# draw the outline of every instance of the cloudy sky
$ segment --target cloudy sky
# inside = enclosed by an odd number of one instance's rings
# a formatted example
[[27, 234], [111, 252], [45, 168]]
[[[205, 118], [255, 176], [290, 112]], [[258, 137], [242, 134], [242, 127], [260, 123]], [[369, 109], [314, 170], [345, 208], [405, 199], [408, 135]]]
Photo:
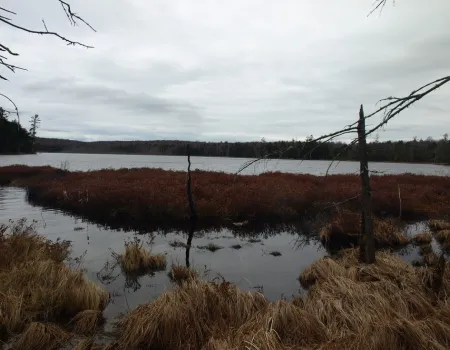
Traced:
[[[386, 6], [383, 12], [368, 16], [373, 0], [126, 0], [69, 0], [74, 10], [98, 31], [94, 32], [83, 26], [72, 28], [57, 0], [2, 0], [2, 6], [16, 12], [15, 23], [36, 30], [43, 30], [43, 18], [49, 30], [95, 47], [91, 49], [68, 46], [54, 37], [30, 35], [0, 24], [0, 42], [21, 55], [10, 59], [11, 63], [28, 68], [27, 72], [11, 73], [0, 67], [0, 74], [8, 77], [10, 82], [0, 81], [0, 90], [18, 104], [24, 124], [35, 112], [42, 117], [40, 136], [88, 140], [134, 139], [239, 140], [255, 140], [302, 139], [311, 134], [317, 136], [335, 130], [356, 120], [359, 104], [364, 103], [367, 113], [374, 109], [379, 98], [403, 95], [431, 80], [450, 73], [450, 0], [399, 0]], [[400, 115], [379, 136], [381, 140], [438, 137], [450, 130], [450, 85], [443, 88]]]

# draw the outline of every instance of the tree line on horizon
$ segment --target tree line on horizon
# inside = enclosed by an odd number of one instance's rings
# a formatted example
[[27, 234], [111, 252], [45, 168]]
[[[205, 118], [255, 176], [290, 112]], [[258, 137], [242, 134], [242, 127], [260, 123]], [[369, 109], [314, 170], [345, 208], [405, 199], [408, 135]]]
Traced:
[[39, 124], [39, 116], [35, 115], [31, 117], [30, 124], [31, 125], [30, 130], [25, 129], [17, 120], [8, 120], [9, 113], [0, 106], [0, 154], [28, 154], [35, 153], [35, 145], [36, 135]]
[[[71, 140], [48, 138], [36, 138], [35, 148], [37, 152], [119, 154], [131, 154], [181, 156], [187, 156], [187, 145], [192, 156], [251, 158], [264, 158], [326, 160], [334, 159], [355, 161], [359, 159], [357, 145], [349, 146], [342, 142], [334, 142], [320, 143], [310, 142], [311, 138], [304, 141], [284, 141], [268, 142], [263, 140], [259, 142], [211, 142], [166, 140], [144, 141], [105, 141], [87, 142]], [[450, 142], [446, 133], [441, 139], [435, 140], [430, 137], [424, 140], [415, 138], [410, 141], [375, 141], [368, 144], [369, 161], [400, 162], [425, 162], [450, 164]]]

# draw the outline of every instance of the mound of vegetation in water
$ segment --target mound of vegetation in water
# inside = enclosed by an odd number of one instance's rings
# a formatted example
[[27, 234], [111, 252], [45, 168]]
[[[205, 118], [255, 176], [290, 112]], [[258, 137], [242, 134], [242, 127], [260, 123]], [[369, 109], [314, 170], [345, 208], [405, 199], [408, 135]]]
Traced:
[[[9, 166], [0, 168], [0, 184], [12, 184], [27, 188], [29, 198], [33, 203], [65, 210], [101, 223], [124, 228], [138, 229], [159, 226], [180, 227], [186, 223], [189, 211], [186, 193], [186, 177], [184, 172], [144, 168], [136, 169], [103, 170], [84, 172], [70, 172], [48, 167]], [[248, 222], [247, 227], [263, 223], [270, 224], [294, 222], [325, 211], [332, 212], [337, 207], [350, 213], [360, 213], [360, 178], [353, 175], [334, 175], [325, 177], [300, 174], [270, 173], [248, 176], [238, 176], [219, 172], [193, 171], [192, 176], [192, 189], [200, 225], [223, 226], [244, 221]], [[450, 215], [450, 178], [446, 177], [403, 174], [395, 175], [371, 176], [371, 182], [373, 190], [372, 204], [374, 215], [382, 219], [401, 216], [403, 220], [438, 218]], [[355, 216], [348, 216], [349, 225], [333, 220], [333, 226], [347, 227], [359, 225], [361, 221]], [[400, 187], [401, 206], [399, 198]]]

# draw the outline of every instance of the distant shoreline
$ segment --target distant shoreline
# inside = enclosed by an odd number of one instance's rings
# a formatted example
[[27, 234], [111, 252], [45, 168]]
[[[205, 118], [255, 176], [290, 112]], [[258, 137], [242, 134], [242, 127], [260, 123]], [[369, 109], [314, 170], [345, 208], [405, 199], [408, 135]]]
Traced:
[[[137, 156], [151, 156], [174, 157], [186, 157], [186, 155], [174, 155], [160, 154], [138, 153], [124, 153], [102, 152], [78, 152], [72, 151], [50, 152], [46, 151], [44, 152], [29, 153], [13, 154], [0, 154], [0, 157], [5, 156], [21, 156], [28, 155], [51, 154], [77, 154], [82, 155], [87, 154], [92, 155], [96, 155]], [[429, 165], [446, 166], [450, 166], [450, 163], [425, 162], [413, 161], [415, 162], [407, 161], [382, 161], [372, 160], [368, 159], [370, 163], [378, 163], [401, 164], [420, 164]], [[296, 161], [321, 161], [323, 162], [332, 161], [332, 159], [308, 159], [286, 158], [266, 158], [261, 161], [277, 161], [281, 160]], [[191, 158], [218, 158], [241, 159], [259, 159], [254, 157], [239, 157], [208, 155], [192, 155]], [[358, 160], [348, 159], [343, 160], [335, 160], [335, 163], [340, 162], [350, 162], [354, 163], [359, 161]]]

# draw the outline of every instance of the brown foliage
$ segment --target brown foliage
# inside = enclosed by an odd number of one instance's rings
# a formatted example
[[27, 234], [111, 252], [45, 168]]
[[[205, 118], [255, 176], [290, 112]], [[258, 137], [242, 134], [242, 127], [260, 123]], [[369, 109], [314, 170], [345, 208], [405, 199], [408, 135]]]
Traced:
[[[158, 169], [133, 169], [103, 170], [87, 172], [64, 172], [54, 168], [52, 176], [49, 168], [36, 168], [24, 166], [0, 167], [0, 179], [7, 183], [27, 173], [27, 179], [22, 181], [23, 186], [28, 187], [30, 199], [40, 204], [53, 206], [109, 224], [115, 224], [125, 227], [148, 226], [162, 224], [174, 226], [185, 221], [189, 212], [185, 187], [185, 173]], [[307, 212], [312, 214], [360, 194], [360, 179], [353, 175], [335, 175], [324, 177], [301, 174], [268, 173], [252, 176], [237, 176], [218, 172], [192, 171], [193, 191], [198, 215], [203, 223], [223, 224], [246, 220], [251, 222], [274, 223], [301, 219]], [[400, 175], [372, 176], [373, 198], [373, 213], [399, 217], [398, 185], [402, 187], [402, 218], [430, 218], [450, 214], [450, 178], [446, 177], [414, 175]], [[353, 212], [360, 212], [360, 200], [356, 198], [339, 206]]]
[[[347, 247], [358, 244], [360, 238], [361, 226], [361, 214], [346, 211], [333, 215], [331, 222], [323, 227], [319, 233], [319, 237], [324, 244], [331, 247]], [[375, 217], [373, 223], [375, 244], [379, 247], [395, 247], [407, 245], [410, 239], [402, 232], [401, 222], [391, 218], [387, 219], [380, 219]]]

